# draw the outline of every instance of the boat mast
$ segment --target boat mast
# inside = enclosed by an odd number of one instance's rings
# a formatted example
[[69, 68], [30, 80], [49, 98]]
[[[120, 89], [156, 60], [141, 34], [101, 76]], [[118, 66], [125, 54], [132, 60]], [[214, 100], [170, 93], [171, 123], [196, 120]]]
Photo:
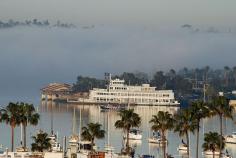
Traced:
[[20, 144], [23, 145], [23, 124], [21, 122], [20, 126], [21, 132], [21, 139]]
[[50, 110], [51, 116], [51, 135], [55, 134], [54, 133], [53, 128], [53, 116], [52, 103], [51, 104], [51, 110], [50, 108], [51, 112]]
[[76, 136], [76, 117], [75, 108], [74, 106], [73, 113], [73, 119], [72, 132], [73, 136]]
[[107, 114], [107, 144], [110, 145], [110, 141], [109, 130], [109, 111]]

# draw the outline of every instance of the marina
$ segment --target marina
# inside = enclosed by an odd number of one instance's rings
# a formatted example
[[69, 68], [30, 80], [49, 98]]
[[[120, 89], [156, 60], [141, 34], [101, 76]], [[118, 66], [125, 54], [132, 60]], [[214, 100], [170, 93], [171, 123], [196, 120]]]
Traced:
[[[57, 142], [63, 146], [63, 140], [65, 135], [67, 138], [67, 147], [69, 142], [69, 138], [75, 129], [77, 133], [79, 133], [80, 125], [83, 126], [90, 122], [99, 122], [104, 130], [110, 132], [105, 134], [105, 138], [100, 140], [96, 140], [97, 150], [101, 151], [110, 150], [114, 151], [114, 153], [119, 153], [124, 143], [123, 140], [123, 134], [122, 130], [116, 129], [114, 126], [115, 121], [119, 119], [116, 111], [100, 112], [99, 106], [70, 104], [61, 103], [57, 103], [50, 101], [42, 101], [40, 106], [38, 108], [41, 116], [41, 120], [36, 128], [28, 127], [29, 132], [27, 145], [30, 146], [31, 140], [32, 142], [31, 136], [35, 133], [40, 129], [49, 133], [51, 132], [51, 112], [53, 112], [53, 126], [55, 133], [58, 133]], [[178, 107], [158, 106], [135, 106], [134, 108], [135, 112], [139, 114], [142, 118], [142, 122], [140, 128], [139, 128], [142, 132], [142, 136], [141, 140], [130, 140], [131, 145], [135, 150], [135, 157], [138, 157], [138, 155], [146, 154], [153, 155], [156, 157], [161, 157], [162, 151], [160, 144], [156, 143], [149, 143], [148, 138], [152, 137], [152, 132], [150, 130], [149, 120], [151, 119], [151, 115], [156, 113], [159, 111], [167, 111], [173, 114], [179, 109]], [[178, 134], [171, 131], [167, 134], [168, 142], [168, 147], [167, 149], [168, 153], [175, 157], [181, 157], [187, 153], [179, 151], [177, 149], [181, 143], [182, 138], [178, 136]], [[218, 117], [206, 119], [201, 123], [201, 129], [200, 138], [203, 138], [203, 132], [214, 131], [219, 131], [218, 121]], [[224, 119], [224, 131], [225, 135], [229, 135], [236, 130], [233, 122], [228, 119]], [[0, 135], [0, 139], [4, 140], [3, 145], [4, 143], [3, 150], [10, 146], [10, 139], [3, 139], [3, 137], [10, 138], [10, 134], [11, 133], [7, 132]], [[195, 154], [195, 146], [196, 136], [190, 134], [190, 154], [193, 155]], [[232, 156], [236, 156], [236, 151], [235, 153], [236, 146], [233, 144], [226, 144], [226, 149]], [[16, 129], [16, 145], [20, 144], [20, 129], [18, 126]], [[76, 115], [76, 129], [72, 127], [73, 121], [73, 116], [75, 111]], [[1, 124], [0, 129], [1, 131], [6, 125]], [[203, 150], [199, 150], [199, 155], [202, 155]], [[202, 139], [200, 139], [200, 144], [203, 144]], [[8, 128], [4, 130], [11, 130]]]

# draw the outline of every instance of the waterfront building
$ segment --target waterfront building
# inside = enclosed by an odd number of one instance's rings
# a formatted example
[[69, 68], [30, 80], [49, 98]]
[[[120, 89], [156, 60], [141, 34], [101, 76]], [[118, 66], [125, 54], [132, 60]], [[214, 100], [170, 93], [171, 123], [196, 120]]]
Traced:
[[41, 99], [43, 100], [47, 99], [48, 100], [52, 100], [61, 99], [65, 96], [68, 96], [72, 90], [72, 86], [68, 84], [62, 83], [52, 83], [46, 86], [41, 89]]
[[153, 87], [148, 84], [143, 84], [139, 86], [134, 86], [126, 85], [124, 80], [118, 79], [110, 79], [106, 89], [93, 88], [89, 93], [89, 99], [86, 100], [86, 102], [97, 103], [107, 103], [122, 104], [143, 105], [170, 105], [174, 106], [179, 104], [175, 99], [173, 90], [156, 90], [156, 87]]

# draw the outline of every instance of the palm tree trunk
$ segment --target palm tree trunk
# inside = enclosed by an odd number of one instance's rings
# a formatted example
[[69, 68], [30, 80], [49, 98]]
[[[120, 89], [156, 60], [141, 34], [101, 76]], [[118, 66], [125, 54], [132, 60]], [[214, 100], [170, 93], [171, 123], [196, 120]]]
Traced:
[[165, 138], [165, 134], [162, 130], [162, 138], [161, 142], [162, 140], [163, 150], [163, 158], [166, 158], [166, 147]]
[[221, 136], [220, 141], [220, 149], [219, 158], [221, 157], [222, 153], [222, 143], [223, 139], [222, 141], [223, 137], [223, 116], [222, 115], [218, 116], [220, 117], [220, 138]]
[[200, 127], [199, 123], [200, 125], [200, 120], [198, 120], [197, 134], [197, 141], [196, 154], [196, 158], [198, 158], [198, 154], [199, 144], [199, 133]]
[[24, 137], [23, 135], [24, 139], [23, 137], [24, 141], [23, 143], [24, 151], [26, 151], [26, 125], [27, 124], [23, 123], [23, 131]]
[[189, 158], [190, 155], [188, 154], [190, 154], [189, 149], [189, 136], [188, 132], [186, 132], [186, 136], [187, 144], [187, 157]]
[[215, 158], [215, 151], [213, 151], [213, 158]]
[[91, 142], [93, 148], [95, 144], [94, 143], [94, 138], [93, 139], [92, 137]]
[[129, 147], [129, 135], [130, 129], [127, 129], [127, 135], [126, 140], [127, 138], [126, 145], [126, 151], [128, 155], [130, 150]]
[[13, 153], [14, 149], [14, 126], [11, 126], [11, 150]]

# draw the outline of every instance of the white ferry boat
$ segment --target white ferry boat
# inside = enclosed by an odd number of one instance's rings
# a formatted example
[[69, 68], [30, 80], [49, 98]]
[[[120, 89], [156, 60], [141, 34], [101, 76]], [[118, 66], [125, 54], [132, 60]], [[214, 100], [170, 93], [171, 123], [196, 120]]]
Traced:
[[88, 99], [78, 99], [78, 101], [73, 100], [73, 101], [68, 100], [68, 102], [85, 102], [89, 103], [106, 104], [122, 104], [141, 105], [164, 105], [177, 106], [180, 104], [175, 99], [173, 90], [156, 90], [156, 87], [152, 87], [148, 84], [143, 84], [140, 86], [134, 86], [126, 85], [124, 80], [118, 79], [110, 79], [109, 83], [106, 89], [102, 89], [96, 88], [90, 90]]

